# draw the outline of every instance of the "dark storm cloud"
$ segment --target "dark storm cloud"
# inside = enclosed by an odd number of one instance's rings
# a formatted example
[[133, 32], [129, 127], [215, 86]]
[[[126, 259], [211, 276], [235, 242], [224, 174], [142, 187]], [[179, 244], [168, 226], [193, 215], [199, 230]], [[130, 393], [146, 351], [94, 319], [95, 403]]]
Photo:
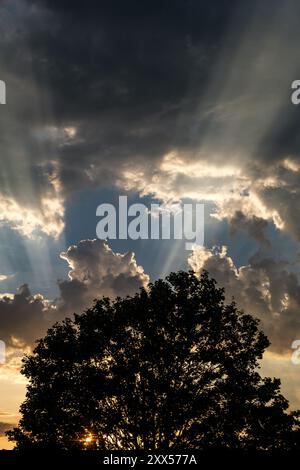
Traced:
[[[88, 186], [111, 185], [122, 182], [127, 168], [142, 170], [145, 185], [159, 171], [163, 156], [173, 150], [183, 152], [186, 160], [203, 158], [198, 151], [200, 146], [218, 166], [226, 160], [242, 166], [251, 162], [278, 159], [293, 149], [297, 155], [298, 134], [295, 123], [300, 114], [289, 102], [290, 82], [297, 77], [289, 74], [287, 64], [300, 62], [296, 45], [299, 34], [297, 20], [300, 7], [295, 0], [281, 1], [199, 1], [195, 0], [153, 1], [89, 1], [88, 6], [81, 2], [21, 0], [11, 12], [8, 1], [3, 2], [7, 20], [5, 40], [0, 46], [4, 67], [15, 108], [11, 110], [11, 121], [6, 124], [8, 142], [3, 151], [3, 158], [6, 162], [3, 183], [14, 197], [38, 206], [38, 202], [53, 170], [53, 162], [57, 162], [57, 176], [62, 184], [60, 189], [63, 194]], [[16, 184], [15, 166], [20, 164], [21, 157], [25, 163], [21, 186]], [[70, 126], [76, 128], [76, 137], [65, 139], [60, 130]], [[18, 146], [12, 146], [13, 132], [19, 132]], [[8, 164], [12, 154], [15, 165]]]
[[[151, 159], [153, 165], [166, 152], [174, 147], [190, 145], [191, 120], [197, 104], [194, 93], [199, 98], [209, 80], [209, 70], [221, 45], [235, 1], [225, 6], [224, 2], [166, 1], [139, 2], [135, 1], [89, 2], [88, 6], [80, 2], [29, 2], [22, 1], [13, 16], [7, 5], [6, 15], [10, 20], [6, 40], [0, 46], [9, 92], [8, 111], [12, 100], [21, 123], [16, 124], [25, 158], [36, 195], [41, 192], [44, 184], [45, 170], [36, 173], [36, 165], [57, 158], [60, 162], [60, 177], [66, 190], [92, 183], [84, 172], [95, 165], [96, 184], [116, 179], [114, 164]], [[78, 139], [68, 146], [56, 146], [51, 139], [37, 142], [31, 131], [33, 127], [45, 125], [78, 125]], [[8, 156], [17, 151], [10, 146], [16, 126], [12, 109], [11, 126], [6, 125], [6, 133], [9, 137]], [[10, 185], [18, 197], [13, 180]]]
[[47, 31], [43, 34], [38, 31], [30, 36], [30, 43], [37, 61], [41, 56], [49, 59], [36, 64], [42, 77], [46, 77], [54, 93], [55, 106], [59, 116], [70, 117], [99, 116], [103, 113], [114, 114], [125, 117], [131, 121], [179, 104], [189, 88], [191, 77], [200, 78], [199, 89], [207, 76], [207, 66], [213, 62], [213, 54], [208, 54], [219, 46], [231, 12], [235, 5], [235, 1], [225, 7], [223, 2], [172, 1], [149, 1], [143, 2], [133, 1], [89, 2], [88, 8], [81, 2], [36, 2], [36, 6], [43, 4], [53, 14], [54, 26], [52, 34]]

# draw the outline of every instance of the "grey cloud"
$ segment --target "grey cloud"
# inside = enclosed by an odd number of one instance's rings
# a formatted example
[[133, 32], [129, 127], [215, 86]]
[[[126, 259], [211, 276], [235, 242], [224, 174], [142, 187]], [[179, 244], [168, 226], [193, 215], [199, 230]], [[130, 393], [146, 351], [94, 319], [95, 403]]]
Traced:
[[32, 343], [36, 338], [40, 331], [44, 331], [51, 323], [51, 316], [53, 321], [55, 317], [51, 314], [51, 310], [41, 295], [35, 296], [32, 295], [27, 285], [25, 284], [19, 288], [18, 292], [12, 296], [5, 296], [0, 299], [0, 331], [1, 339], [5, 341], [7, 344], [11, 344], [14, 337], [26, 342], [27, 343]]
[[232, 234], [236, 233], [237, 231], [242, 230], [248, 233], [253, 239], [257, 240], [261, 244], [269, 246], [270, 243], [265, 234], [265, 231], [268, 225], [267, 221], [254, 215], [248, 217], [241, 211], [238, 209], [230, 220], [230, 226]]
[[221, 286], [225, 287], [227, 301], [235, 299], [239, 308], [258, 317], [262, 323], [262, 328], [271, 340], [271, 350], [283, 353], [289, 350], [293, 340], [300, 337], [300, 286], [299, 279], [295, 273], [289, 272], [290, 267], [286, 262], [266, 259], [257, 254], [250, 260], [248, 265], [237, 268], [225, 248], [212, 250], [204, 249], [195, 251], [188, 260], [190, 265], [198, 274], [203, 269], [207, 270], [211, 276], [215, 278]]
[[106, 243], [100, 240], [84, 240], [72, 246], [60, 256], [66, 261], [71, 269], [68, 280], [59, 281], [60, 297], [52, 301], [45, 299], [40, 295], [32, 295], [27, 284], [20, 287], [17, 293], [13, 295], [4, 295], [0, 300], [0, 337], [10, 345], [14, 346], [14, 337], [26, 344], [33, 344], [34, 340], [43, 335], [54, 322], [74, 313], [80, 313], [86, 308], [90, 307], [95, 299], [101, 297], [102, 295], [112, 297], [129, 295], [137, 292], [140, 287], [144, 286], [149, 282], [149, 278], [144, 272], [143, 268], [137, 264], [133, 253], [119, 254], [112, 251]]
[[[119, 185], [130, 189], [134, 188], [131, 172], [140, 172], [140, 191], [154, 193], [152, 180], [163, 173], [161, 167], [165, 155], [173, 151], [182, 154], [182, 166], [195, 162], [209, 162], [220, 168], [230, 164], [239, 171], [228, 177], [207, 176], [205, 189], [212, 200], [224, 190], [240, 191], [239, 179], [246, 178], [251, 191], [256, 182], [249, 177], [249, 167], [264, 168], [268, 173], [268, 165], [275, 165], [291, 153], [298, 159], [298, 110], [289, 103], [290, 84], [299, 71], [298, 24], [299, 3], [293, 0], [260, 2], [234, 1], [227, 3], [217, 0], [211, 1], [137, 2], [89, 2], [89, 9], [76, 1], [72, 2], [72, 11], [68, 2], [20, 0], [12, 10], [7, 0], [3, 4], [3, 41], [0, 46], [3, 73], [8, 85], [9, 99], [0, 123], [5, 136], [2, 146], [0, 180], [3, 194], [26, 208], [35, 208], [28, 217], [39, 230], [58, 234], [62, 232], [63, 202], [69, 192], [88, 187]], [[202, 190], [203, 179], [181, 173], [180, 165], [172, 179], [167, 172], [155, 194], [162, 197], [166, 183], [177, 197], [206, 197]], [[282, 188], [280, 181], [276, 195], [261, 191], [259, 195], [272, 208], [273, 201], [285, 212], [293, 195], [292, 188]], [[238, 220], [243, 227], [262, 240], [262, 224], [262, 215], [244, 213], [237, 200], [233, 212], [240, 210], [244, 218]], [[62, 206], [51, 216], [47, 201], [52, 198]], [[76, 135], [66, 138], [65, 128], [76, 128]], [[10, 224], [21, 230], [23, 226], [10, 218]], [[298, 231], [287, 223], [287, 230]], [[13, 211], [7, 208], [6, 217]]]
[[67, 261], [70, 268], [68, 280], [59, 283], [61, 294], [61, 298], [59, 302], [59, 307], [62, 311], [83, 308], [89, 305], [99, 294], [111, 297], [129, 295], [138, 291], [139, 287], [145, 286], [149, 282], [149, 278], [144, 272], [142, 267], [137, 265], [134, 254], [129, 252], [125, 254], [114, 253], [108, 245], [101, 240], [83, 240], [77, 245], [73, 245], [65, 252], [60, 256]]

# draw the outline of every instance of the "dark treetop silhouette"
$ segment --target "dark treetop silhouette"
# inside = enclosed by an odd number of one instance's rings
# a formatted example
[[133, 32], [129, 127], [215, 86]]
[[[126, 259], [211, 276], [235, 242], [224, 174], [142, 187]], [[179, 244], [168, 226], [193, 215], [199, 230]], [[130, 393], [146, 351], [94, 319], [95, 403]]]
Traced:
[[216, 282], [204, 272], [199, 280], [192, 272], [178, 272], [156, 282], [133, 297], [111, 301], [107, 298], [100, 299], [88, 311], [53, 326], [45, 337], [39, 341], [34, 353], [24, 359], [22, 372], [29, 380], [26, 399], [21, 406], [22, 418], [18, 428], [8, 432], [9, 439], [16, 442], [17, 448], [98, 449], [156, 449], [195, 448], [204, 449], [214, 447], [269, 449], [294, 448], [299, 440], [298, 413], [287, 413], [288, 402], [280, 393], [279, 379], [261, 378], [258, 372], [258, 362], [269, 343], [265, 335], [257, 329], [258, 321], [251, 316], [239, 311], [234, 302], [228, 305], [224, 301], [224, 290], [216, 287]]

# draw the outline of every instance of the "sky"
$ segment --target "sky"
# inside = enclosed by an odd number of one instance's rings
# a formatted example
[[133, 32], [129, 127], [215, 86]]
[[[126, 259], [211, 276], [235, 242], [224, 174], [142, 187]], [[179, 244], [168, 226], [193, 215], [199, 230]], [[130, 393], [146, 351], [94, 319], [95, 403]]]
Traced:
[[[74, 1], [58, 0], [0, 0], [0, 79], [6, 83], [6, 105], [0, 105], [0, 338], [6, 343], [6, 363], [0, 366], [0, 448], [10, 448], [3, 432], [18, 421], [18, 409], [25, 396], [26, 383], [19, 372], [22, 355], [31, 351], [37, 338], [42, 337], [53, 323], [90, 306], [96, 297], [132, 294], [147, 283], [178, 269], [193, 269], [198, 274], [205, 268], [225, 289], [228, 302], [234, 297], [239, 307], [259, 318], [271, 344], [262, 362], [262, 374], [281, 377], [283, 391], [293, 408], [300, 408], [300, 367], [291, 362], [292, 342], [300, 338], [300, 132], [300, 108], [291, 102], [291, 83], [300, 78], [300, 3], [295, 0], [151, 0]], [[97, 206], [103, 203], [117, 204], [120, 195], [127, 195], [129, 203], [162, 204], [203, 203], [205, 212], [204, 245], [187, 252], [183, 240], [100, 240], [96, 238]]]

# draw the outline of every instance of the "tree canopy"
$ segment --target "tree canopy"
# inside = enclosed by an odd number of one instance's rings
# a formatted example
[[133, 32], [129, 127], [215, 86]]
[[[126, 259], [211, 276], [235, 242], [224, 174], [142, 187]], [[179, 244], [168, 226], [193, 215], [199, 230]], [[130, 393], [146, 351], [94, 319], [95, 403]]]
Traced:
[[96, 301], [93, 306], [81, 314], [54, 325], [43, 339], [39, 340], [33, 353], [24, 358], [22, 372], [28, 380], [26, 399], [21, 406], [21, 419], [18, 427], [8, 432], [9, 439], [15, 441], [17, 448], [96, 449], [204, 449], [219, 447], [249, 449], [286, 449], [295, 447], [299, 440], [298, 413], [288, 413], [288, 401], [280, 393], [279, 379], [262, 378], [259, 373], [259, 361], [269, 344], [267, 337], [258, 329], [258, 320], [238, 309], [234, 301], [229, 304], [225, 302], [224, 290], [205, 272], [198, 279], [193, 272], [180, 271], [152, 284], [131, 297], [113, 299], [103, 298]]

